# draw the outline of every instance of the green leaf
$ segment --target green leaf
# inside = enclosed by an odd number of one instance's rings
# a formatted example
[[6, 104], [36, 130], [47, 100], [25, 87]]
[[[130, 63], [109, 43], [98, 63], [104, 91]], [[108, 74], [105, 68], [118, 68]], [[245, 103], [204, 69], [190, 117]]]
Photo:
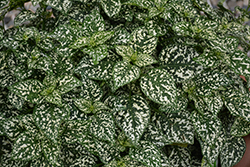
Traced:
[[200, 73], [203, 69], [203, 67], [195, 62], [193, 59], [194, 58], [199, 56], [199, 54], [193, 47], [189, 47], [184, 45], [168, 45], [166, 48], [161, 51], [159, 57], [160, 65], [165, 69], [172, 75], [173, 75], [175, 82], [181, 82], [185, 80], [193, 78], [196, 75]]
[[44, 86], [40, 81], [36, 80], [34, 80], [30, 79], [25, 81], [19, 82], [9, 87], [9, 90], [17, 95], [26, 101], [33, 103], [39, 103], [43, 100], [41, 95], [40, 94], [41, 91], [43, 90]]
[[140, 69], [137, 67], [133, 65], [132, 65], [128, 62], [121, 61], [121, 62], [116, 63], [113, 69], [113, 73], [114, 89], [116, 90], [120, 87], [125, 85], [133, 81], [138, 79], [140, 76]]
[[148, 105], [147, 101], [140, 96], [136, 95], [134, 95], [129, 99], [124, 98], [118, 100], [115, 105], [115, 113], [114, 117], [118, 125], [124, 132], [127, 137], [135, 144], [137, 144], [144, 131], [145, 131], [150, 119], [150, 109]]
[[190, 119], [190, 114], [186, 111], [180, 111], [182, 112], [166, 114], [162, 113], [155, 113], [152, 118], [152, 122], [153, 122], [155, 127], [164, 134], [165, 141], [169, 144], [173, 144], [177, 143], [182, 144], [193, 144], [194, 142], [194, 129], [192, 123]]
[[23, 106], [24, 102], [24, 100], [15, 94], [11, 92], [9, 92], [8, 95], [8, 99], [11, 104], [16, 108], [19, 110], [21, 110]]
[[75, 77], [74, 76], [64, 75], [66, 76], [62, 76], [58, 79], [59, 81], [57, 89], [60, 94], [64, 94], [77, 87], [82, 85], [82, 82]]
[[54, 72], [52, 70], [52, 65], [51, 58], [47, 56], [42, 56], [44, 57], [41, 57], [36, 60], [35, 61], [30, 60], [31, 61], [29, 65], [29, 60], [28, 62], [28, 67], [31, 68], [35, 69], [39, 69], [43, 70], [49, 74]]
[[3, 130], [6, 135], [11, 139], [14, 139], [23, 131], [21, 126], [20, 124], [20, 120], [16, 117], [12, 117], [7, 119], [2, 120], [1, 125], [2, 123]]
[[227, 53], [231, 53], [235, 52], [236, 48], [237, 49], [239, 41], [237, 40], [239, 39], [228, 37], [224, 37], [223, 39], [221, 38], [217, 38], [213, 40], [209, 40], [208, 43], [210, 45], [211, 49], [213, 49], [217, 50], [221, 52]]
[[33, 117], [36, 123], [36, 124], [45, 135], [55, 143], [57, 143], [58, 142], [59, 130], [61, 122], [65, 119], [64, 118], [68, 116], [69, 114], [65, 109], [56, 107], [50, 104], [44, 103], [46, 104], [43, 104], [36, 106], [34, 110]]
[[194, 127], [199, 136], [201, 137], [202, 141], [206, 142], [207, 145], [212, 146], [215, 144], [220, 134], [221, 128], [221, 122], [218, 118], [206, 113], [207, 114], [202, 115], [195, 111], [194, 112], [193, 110], [191, 119], [192, 119]]
[[54, 91], [45, 97], [45, 100], [50, 103], [55, 104], [59, 106], [62, 106], [62, 102], [61, 95], [58, 90], [54, 90]]
[[166, 70], [162, 69], [151, 69], [147, 74], [147, 75], [142, 77], [140, 82], [140, 86], [143, 93], [153, 101], [160, 104], [169, 105], [175, 105], [176, 101], [177, 92], [176, 87], [174, 81], [170, 75], [168, 74]]
[[83, 52], [90, 55], [92, 57], [94, 65], [95, 64], [96, 64], [103, 59], [108, 56], [108, 50], [107, 45], [103, 44], [105, 45], [100, 45], [96, 47], [90, 47], [82, 49], [82, 53]]
[[60, 146], [54, 143], [47, 139], [44, 139], [42, 143], [42, 146], [44, 154], [48, 162], [49, 160], [50, 164], [54, 165], [58, 165], [58, 157], [60, 153]]
[[19, 135], [15, 142], [11, 155], [11, 157], [15, 160], [30, 160], [35, 159], [42, 155], [42, 151], [40, 142], [38, 141], [36, 141], [36, 139], [34, 135], [27, 131]]
[[113, 36], [114, 32], [115, 31], [100, 31], [98, 32], [97, 32], [92, 35], [91, 40], [96, 44], [94, 45], [99, 45], [103, 44]]
[[50, 0], [46, 0], [44, 3], [49, 6], [50, 6], [55, 9], [65, 14], [69, 11], [72, 5], [72, 2], [69, 0], [52, 0], [54, 1]]
[[129, 44], [134, 50], [140, 53], [146, 54], [150, 55], [155, 49], [157, 45], [157, 37], [155, 37], [149, 34], [149, 33], [145, 27], [141, 27], [132, 32], [130, 39], [132, 39], [131, 40]]
[[102, 111], [98, 113], [93, 117], [92, 116], [92, 121], [90, 127], [90, 133], [94, 135], [97, 138], [101, 140], [108, 141], [112, 143], [115, 143], [115, 124], [112, 116], [111, 113], [103, 111]]
[[161, 161], [161, 155], [158, 149], [151, 143], [147, 141], [140, 141], [140, 147], [142, 147], [138, 149], [134, 148], [130, 148], [129, 153], [130, 157], [133, 159], [137, 160], [141, 162], [145, 165], [151, 167], [160, 167], [162, 166]]
[[250, 122], [247, 121], [240, 117], [236, 118], [236, 119], [231, 128], [231, 131], [230, 132], [232, 136], [240, 137], [245, 136], [247, 136], [250, 132]]
[[224, 60], [225, 62], [236, 74], [246, 76], [250, 75], [250, 58], [244, 53], [240, 51], [236, 51], [232, 54], [228, 55], [227, 54]]
[[87, 14], [83, 23], [83, 30], [82, 28], [83, 33], [87, 36], [91, 36], [92, 34], [96, 32], [103, 31], [105, 30], [105, 25], [103, 17], [101, 16], [98, 10], [93, 10], [91, 14], [88, 15]]
[[114, 16], [114, 15], [118, 14], [121, 8], [121, 4], [120, 0], [101, 0], [100, 2], [102, 6], [102, 7], [107, 15], [110, 17]]

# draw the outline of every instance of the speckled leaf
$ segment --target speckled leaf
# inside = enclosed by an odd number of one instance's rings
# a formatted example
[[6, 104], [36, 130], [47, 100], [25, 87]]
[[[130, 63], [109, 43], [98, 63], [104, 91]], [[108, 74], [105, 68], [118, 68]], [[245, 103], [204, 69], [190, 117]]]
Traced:
[[91, 108], [92, 104], [92, 101], [86, 100], [82, 98], [78, 99], [74, 99], [74, 103], [80, 111], [85, 112], [83, 113], [88, 114], [92, 112]]
[[186, 97], [185, 96], [184, 92], [181, 91], [183, 90], [177, 89], [177, 97], [176, 104], [173, 106], [165, 105], [161, 105], [159, 108], [159, 110], [167, 113], [176, 113], [182, 110], [185, 110], [187, 108], [188, 102], [188, 98]]
[[149, 54], [141, 54], [139, 53], [136, 58], [136, 62], [135, 60], [134, 64], [140, 67], [147, 66], [153, 64], [158, 62], [153, 57], [148, 55]]
[[38, 16], [29, 10], [24, 10], [22, 11], [16, 16], [14, 20], [15, 26], [19, 26], [23, 24], [23, 23], [27, 21], [31, 21], [37, 18]]
[[79, 38], [83, 36], [84, 36], [82, 30], [79, 30], [81, 29], [75, 27], [68, 24], [64, 24], [59, 26], [53, 31], [53, 33], [49, 36], [57, 40], [61, 43], [62, 46], [66, 46], [74, 42]]
[[146, 26], [148, 30], [150, 35], [155, 36], [162, 36], [166, 34], [168, 30], [168, 26], [163, 22], [152, 20], [151, 20], [145, 24], [147, 25]]
[[207, 143], [209, 146], [213, 146], [216, 142], [220, 134], [221, 128], [221, 121], [217, 118], [212, 116], [212, 115], [205, 113], [207, 114], [202, 115], [195, 111], [192, 112], [192, 118], [191, 116], [193, 123], [194, 127], [199, 136], [201, 137], [203, 141]]
[[92, 118], [91, 126], [90, 124], [89, 130], [90, 128], [90, 133], [94, 135], [94, 136], [100, 140], [109, 141], [107, 142], [115, 143], [115, 124], [112, 116], [111, 113], [103, 111], [102, 111], [98, 113]]
[[55, 9], [65, 14], [69, 11], [72, 5], [72, 2], [69, 0], [52, 0], [54, 1], [50, 0], [46, 0], [44, 3], [49, 6], [50, 6]]
[[80, 71], [80, 73], [84, 73], [88, 78], [96, 80], [108, 80], [112, 78], [112, 72], [114, 64], [113, 62], [109, 61], [101, 61], [96, 65], [95, 65], [88, 67], [83, 68], [85, 67], [83, 67]]
[[50, 104], [46, 103], [44, 104], [38, 105], [34, 110], [33, 117], [36, 123], [36, 124], [45, 135], [55, 143], [57, 143], [58, 139], [60, 125], [63, 118], [67, 116], [68, 114], [68, 113], [61, 109]]
[[123, 45], [127, 44], [130, 40], [130, 34], [125, 28], [121, 28], [118, 26], [113, 29], [114, 33], [114, 34], [111, 38], [109, 42], [111, 43], [109, 44], [116, 45]]
[[220, 88], [222, 86], [226, 86], [230, 84], [231, 82], [231, 80], [224, 74], [218, 71], [214, 71], [216, 70], [212, 71], [206, 71], [199, 74], [198, 74], [196, 79], [195, 80], [196, 85], [199, 87], [204, 87], [206, 89], [211, 89], [215, 90]]
[[40, 47], [40, 48], [46, 50], [44, 51], [49, 51], [53, 49], [55, 47], [53, 41], [50, 39], [46, 38], [44, 39], [39, 43], [37, 43], [37, 46]]
[[0, 70], [0, 86], [3, 87], [7, 87], [12, 85], [17, 82], [19, 81], [11, 74], [9, 70]]
[[95, 64], [96, 64], [103, 59], [108, 56], [108, 50], [107, 45], [100, 45], [98, 46], [93, 48], [91, 47], [86, 48], [82, 49], [82, 53], [83, 52], [90, 55], [92, 57], [94, 65]]
[[105, 25], [103, 17], [101, 16], [98, 10], [93, 10], [92, 13], [86, 16], [84, 21], [83, 24], [83, 30], [82, 28], [83, 33], [87, 36], [89, 36], [96, 32], [100, 31], [104, 31], [105, 29]]
[[92, 155], [84, 155], [74, 160], [70, 166], [71, 167], [94, 167], [92, 166], [96, 165], [96, 157]]
[[149, 9], [150, 8], [154, 5], [152, 1], [150, 0], [130, 0], [128, 1], [123, 3], [123, 4], [132, 5], [139, 6], [143, 8]]
[[176, 166], [181, 167], [185, 167], [190, 166], [191, 160], [191, 156], [189, 150], [187, 148], [179, 147], [174, 147], [171, 152], [169, 157], [170, 165], [173, 166], [178, 167]]
[[237, 49], [239, 41], [237, 40], [239, 39], [226, 37], [224, 39], [218, 38], [213, 40], [209, 40], [208, 42], [211, 48], [214, 49], [218, 50], [218, 51], [227, 53], [231, 53], [235, 52], [236, 48]]
[[182, 112], [168, 114], [160, 113], [153, 115], [152, 119], [152, 123], [153, 121], [155, 127], [161, 131], [164, 135], [165, 138], [169, 145], [170, 144], [178, 143], [181, 144], [193, 144], [194, 142], [194, 129], [192, 123], [190, 119], [190, 114], [186, 111], [180, 111]]
[[220, 111], [224, 103], [220, 95], [218, 93], [213, 96], [208, 97], [204, 97], [203, 99], [207, 105], [208, 109], [213, 115], [217, 115]]
[[56, 144], [45, 138], [42, 143], [42, 147], [44, 154], [46, 158], [50, 163], [54, 165], [58, 165], [58, 158], [60, 151], [60, 146]]
[[33, 72], [34, 71], [29, 69], [23, 64], [18, 66], [17, 66], [13, 68], [13, 72], [15, 77], [19, 80], [23, 80], [31, 76]]
[[238, 116], [244, 118], [245, 120], [250, 122], [250, 98], [248, 96], [244, 96], [236, 95], [228, 93], [225, 98], [225, 104], [228, 109], [232, 115]]
[[98, 155], [101, 161], [105, 164], [109, 163], [109, 162], [115, 158], [119, 158], [120, 157], [119, 152], [116, 148], [116, 147], [113, 146], [107, 143], [97, 140], [95, 140], [95, 144], [96, 148], [98, 151]]
[[177, 35], [182, 36], [189, 36], [194, 37], [195, 34], [194, 33], [191, 28], [191, 27], [190, 23], [186, 22], [179, 22], [175, 24], [174, 24], [172, 28], [176, 33]]
[[25, 128], [27, 130], [33, 134], [39, 133], [39, 129], [38, 128], [35, 124], [35, 122], [33, 118], [33, 115], [31, 114], [25, 114], [27, 115], [23, 115], [20, 120], [21, 120], [22, 124]]
[[123, 61], [130, 61], [132, 56], [135, 52], [130, 46], [122, 45], [117, 45], [116, 47], [115, 45], [116, 52], [123, 57]]
[[225, 60], [224, 60], [227, 65], [228, 63], [228, 65], [236, 74], [246, 76], [250, 75], [250, 58], [247, 56], [248, 55], [240, 51], [235, 51], [234, 53], [229, 55], [228, 57], [228, 54]]
[[174, 81], [170, 75], [168, 74], [166, 70], [162, 69], [153, 69], [147, 73], [147, 75], [142, 77], [140, 83], [141, 91], [142, 89], [143, 93], [153, 101], [160, 104], [169, 105], [175, 105], [177, 93], [176, 94], [177, 89], [175, 85]]
[[101, 99], [103, 95], [103, 91], [102, 90], [97, 83], [96, 83], [88, 78], [84, 75], [80, 75], [82, 76], [82, 80], [80, 81], [84, 84], [81, 87], [80, 97], [81, 97], [87, 100], [94, 101], [100, 101], [100, 99]]
[[141, 148], [130, 148], [129, 153], [129, 154], [131, 158], [141, 162], [145, 165], [149, 167], [162, 167], [161, 160], [161, 155], [159, 151], [156, 146], [155, 146], [151, 143], [147, 141], [140, 141], [139, 143]]
[[62, 106], [62, 102], [61, 95], [58, 91], [59, 90], [54, 90], [54, 91], [45, 97], [45, 100], [50, 103], [55, 104], [59, 106]]
[[155, 126], [154, 124], [150, 123], [147, 128], [145, 132], [143, 133], [142, 140], [150, 141], [151, 142], [156, 146], [159, 148], [163, 147], [168, 144], [169, 144], [169, 143], [166, 138], [164, 133]]
[[42, 155], [41, 143], [37, 141], [34, 135], [27, 131], [19, 135], [15, 142], [11, 155], [14, 160], [30, 160], [35, 159], [40, 156]]
[[82, 82], [75, 77], [73, 76], [66, 75], [64, 76], [63, 76], [58, 79], [59, 81], [57, 89], [60, 94], [62, 94], [66, 93], [75, 88], [82, 85]]
[[57, 47], [55, 50], [58, 55], [65, 58], [69, 58], [73, 56], [77, 51], [77, 50], [70, 48], [67, 46], [60, 46], [62, 47]]
[[89, 37], [80, 37], [82, 38], [78, 38], [70, 47], [71, 48], [76, 49], [86, 46], [88, 46], [90, 41]]
[[159, 56], [160, 64], [165, 69], [172, 75], [173, 75], [175, 82], [181, 82], [185, 80], [190, 79], [192, 78], [203, 70], [203, 67], [195, 62], [193, 59], [194, 58], [199, 56], [199, 54], [193, 47], [189, 47], [184, 45], [168, 45], [166, 48], [161, 51]]
[[199, 64], [201, 64], [204, 68], [217, 67], [220, 63], [219, 59], [216, 56], [214, 52], [208, 49], [205, 49], [203, 53], [204, 54], [202, 54], [198, 57], [194, 58], [193, 60]]
[[218, 132], [220, 133], [218, 137], [217, 138], [216, 143], [215, 141], [213, 146], [212, 146], [208, 143], [203, 140], [198, 136], [197, 135], [197, 140], [198, 140], [201, 146], [201, 149], [203, 157], [208, 161], [208, 163], [212, 164], [216, 163], [217, 159], [218, 161], [219, 153], [220, 153], [222, 148], [223, 148], [225, 139], [225, 135], [224, 135], [223, 131]]
[[12, 159], [10, 154], [3, 154], [1, 157], [1, 166], [8, 167], [24, 167], [28, 165], [29, 163], [29, 161], [25, 161], [15, 160]]
[[140, 69], [137, 67], [133, 65], [132, 65], [128, 62], [121, 61], [121, 62], [116, 63], [113, 69], [113, 74], [114, 88], [115, 90], [122, 86], [123, 86], [133, 81], [138, 79], [140, 76]]
[[226, 140], [224, 146], [221, 150], [220, 157], [221, 166], [223, 167], [227, 167], [236, 165], [242, 158], [245, 152], [246, 146], [244, 139], [241, 137], [228, 137], [230, 138], [226, 138]]
[[110, 17], [114, 16], [114, 15], [118, 14], [121, 8], [121, 4], [120, 0], [101, 0], [100, 2], [102, 6], [102, 7], [107, 15]]
[[25, 81], [19, 82], [9, 87], [10, 91], [14, 93], [25, 100], [26, 101], [33, 103], [40, 103], [42, 100], [42, 96], [40, 94], [41, 91], [43, 90], [44, 86], [40, 81], [36, 80], [27, 80]]
[[11, 92], [9, 92], [8, 95], [8, 99], [11, 104], [16, 108], [19, 110], [21, 110], [24, 103], [24, 100], [15, 94]]
[[12, 118], [5, 119], [1, 122], [2, 124], [3, 130], [6, 135], [11, 139], [14, 139], [23, 131], [20, 124], [20, 120], [16, 117], [10, 117]]
[[30, 166], [31, 167], [51, 167], [51, 165], [47, 159], [43, 156], [40, 157], [31, 161]]
[[231, 128], [231, 131], [230, 132], [232, 136], [240, 137], [248, 135], [250, 132], [250, 122], [247, 121], [240, 117], [237, 117], [235, 121]]
[[130, 39], [131, 39], [130, 43], [128, 44], [136, 51], [144, 54], [148, 54], [150, 55], [155, 49], [157, 45], [157, 37], [155, 37], [149, 34], [148, 30], [144, 27], [141, 27], [132, 32]]
[[95, 33], [94, 33], [91, 38], [91, 41], [94, 42], [95, 45], [99, 45], [103, 44], [113, 36], [114, 32], [115, 31], [100, 31]]
[[119, 99], [115, 105], [115, 109], [116, 113], [115, 113], [114, 117], [119, 127], [121, 127], [127, 137], [135, 144], [137, 144], [144, 131], [145, 131], [150, 119], [150, 110], [148, 106], [147, 101], [140, 96], [136, 95], [132, 95], [131, 99]]
[[53, 73], [52, 69], [52, 65], [51, 58], [47, 56], [43, 56], [45, 57], [41, 57], [38, 59], [37, 60], [35, 63], [36, 64], [28, 64], [28, 66], [29, 68], [40, 69], [48, 73], [48, 74]]

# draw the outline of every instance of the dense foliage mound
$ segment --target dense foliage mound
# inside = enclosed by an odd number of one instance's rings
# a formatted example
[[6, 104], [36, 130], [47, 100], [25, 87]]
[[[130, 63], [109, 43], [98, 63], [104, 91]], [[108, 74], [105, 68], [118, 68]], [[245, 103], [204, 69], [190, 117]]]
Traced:
[[[51, 166], [66, 167], [90, 167], [94, 166], [117, 167], [174, 167], [214, 167], [218, 159], [223, 167], [230, 167], [239, 162], [245, 151], [245, 143], [242, 137], [250, 133], [250, 95], [248, 90], [250, 86], [250, 60], [246, 53], [250, 48], [250, 27], [242, 25], [249, 14], [240, 8], [235, 9], [242, 14], [236, 18], [235, 13], [226, 9], [220, 3], [218, 9], [213, 10], [201, 0], [32, 0], [33, 5], [41, 5], [35, 12], [23, 9], [24, 0], [0, 0], [0, 21], [7, 12], [21, 6], [22, 11], [15, 19], [15, 26], [7, 30], [0, 30], [0, 127], [1, 167], [47, 167]], [[52, 6], [52, 12], [46, 10], [47, 6]], [[245, 77], [248, 82], [241, 79], [240, 75]]]

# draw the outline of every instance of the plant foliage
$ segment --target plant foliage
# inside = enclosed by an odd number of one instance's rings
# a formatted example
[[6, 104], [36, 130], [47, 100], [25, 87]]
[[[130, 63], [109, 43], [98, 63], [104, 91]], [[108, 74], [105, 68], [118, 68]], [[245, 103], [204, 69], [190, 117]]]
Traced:
[[[8, 29], [1, 27], [0, 38], [0, 165], [7, 167], [51, 167], [96, 167], [100, 166], [109, 167], [182, 167], [215, 167], [219, 158], [222, 167], [230, 167], [238, 163], [244, 154], [246, 145], [242, 137], [250, 134], [250, 94], [248, 90], [250, 86], [250, 58], [246, 55], [249, 49], [250, 28], [242, 23], [250, 14], [243, 10], [237, 19], [234, 12], [225, 9], [220, 3], [218, 9], [212, 9], [201, 0], [31, 0], [32, 4], [41, 6], [34, 12], [25, 9], [23, 5], [27, 0], [0, 0], [0, 20], [3, 20], [6, 13], [18, 7], [22, 12], [15, 18], [15, 26]], [[52, 7], [52, 12], [47, 10], [47, 6]], [[239, 77], [244, 76], [248, 83]]]

